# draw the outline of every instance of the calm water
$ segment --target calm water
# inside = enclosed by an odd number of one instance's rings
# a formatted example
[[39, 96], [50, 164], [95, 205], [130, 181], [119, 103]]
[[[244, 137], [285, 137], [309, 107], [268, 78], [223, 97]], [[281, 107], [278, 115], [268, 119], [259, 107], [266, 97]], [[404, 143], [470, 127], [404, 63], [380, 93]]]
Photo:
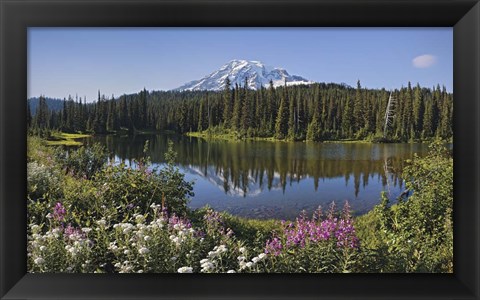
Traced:
[[237, 215], [258, 218], [271, 218], [294, 219], [303, 209], [310, 213], [320, 205], [325, 208], [334, 200], [339, 206], [348, 200], [357, 216], [366, 212], [379, 202], [381, 191], [386, 190], [393, 201], [404, 189], [403, 181], [397, 176], [404, 166], [404, 160], [412, 157], [414, 152], [424, 156], [428, 148], [426, 144], [378, 144], [356, 143], [322, 143], [249, 141], [239, 142], [216, 140], [212, 141], [175, 135], [139, 136], [100, 136], [87, 139], [87, 143], [98, 142], [104, 144], [113, 155], [115, 160], [129, 160], [142, 156], [145, 141], [149, 139], [149, 154], [155, 164], [163, 165], [168, 138], [173, 140], [179, 169], [186, 174], [186, 179], [194, 182], [194, 195], [189, 207], [198, 208], [208, 204], [215, 209]]

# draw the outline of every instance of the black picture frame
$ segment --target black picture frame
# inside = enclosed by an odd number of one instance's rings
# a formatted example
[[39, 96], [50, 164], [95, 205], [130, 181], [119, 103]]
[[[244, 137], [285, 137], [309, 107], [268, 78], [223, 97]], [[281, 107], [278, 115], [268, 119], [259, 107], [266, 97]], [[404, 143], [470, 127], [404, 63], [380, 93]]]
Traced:
[[[229, 0], [225, 1], [210, 0], [150, 1], [120, 0], [114, 1], [0, 0], [1, 44], [0, 123], [0, 299], [142, 299], [193, 298], [216, 299], [311, 299], [480, 299], [479, 207], [480, 95], [480, 4], [476, 1], [431, 0], [423, 1], [400, 0], [314, 1]], [[333, 26], [337, 27], [402, 26], [453, 27], [454, 33], [454, 264], [454, 274], [339, 274], [335, 275], [241, 274], [212, 275], [154, 274], [26, 274], [26, 124], [25, 119], [27, 92], [27, 27], [120, 27], [181, 26], [302, 27]]]

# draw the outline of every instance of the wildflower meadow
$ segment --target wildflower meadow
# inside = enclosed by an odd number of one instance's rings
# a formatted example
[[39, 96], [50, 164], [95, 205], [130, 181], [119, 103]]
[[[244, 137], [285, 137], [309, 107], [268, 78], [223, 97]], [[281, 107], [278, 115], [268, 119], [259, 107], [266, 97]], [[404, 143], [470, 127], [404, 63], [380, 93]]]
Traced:
[[165, 156], [168, 164], [160, 169], [153, 167], [147, 156], [136, 162], [134, 167], [108, 161], [106, 151], [100, 146], [67, 150], [45, 146], [40, 138], [29, 137], [28, 166], [28, 271], [34, 273], [305, 273], [428, 272], [453, 272], [452, 175], [453, 162], [451, 156], [440, 143], [433, 144], [430, 155], [425, 158], [414, 158], [405, 172], [405, 178], [413, 178], [406, 183], [412, 192], [410, 196], [393, 204], [380, 194], [381, 203], [364, 216], [353, 217], [349, 204], [339, 207], [333, 202], [327, 207], [320, 207], [310, 216], [303, 212], [294, 220], [251, 220], [216, 211], [209, 207], [193, 210], [188, 208], [188, 201], [194, 194], [194, 184], [185, 180], [184, 175], [174, 166], [175, 154], [171, 145]]

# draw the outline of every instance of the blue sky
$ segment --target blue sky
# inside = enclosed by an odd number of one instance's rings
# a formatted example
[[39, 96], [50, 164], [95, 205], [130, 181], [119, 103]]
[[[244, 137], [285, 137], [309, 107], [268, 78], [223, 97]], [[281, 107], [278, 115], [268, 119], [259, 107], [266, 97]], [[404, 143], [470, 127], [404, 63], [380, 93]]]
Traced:
[[134, 93], [144, 88], [148, 90], [168, 90], [211, 73], [233, 59], [258, 60], [267, 65], [286, 69], [290, 74], [303, 76], [311, 81], [345, 83], [354, 86], [359, 78], [363, 87], [392, 89], [407, 85], [408, 81], [430, 87], [438, 84], [446, 86], [448, 91], [453, 90], [453, 28], [222, 28], [29, 28], [28, 33], [28, 97], [43, 95], [56, 98], [72, 96], [87, 97], [87, 101], [96, 100], [98, 91], [108, 96]]

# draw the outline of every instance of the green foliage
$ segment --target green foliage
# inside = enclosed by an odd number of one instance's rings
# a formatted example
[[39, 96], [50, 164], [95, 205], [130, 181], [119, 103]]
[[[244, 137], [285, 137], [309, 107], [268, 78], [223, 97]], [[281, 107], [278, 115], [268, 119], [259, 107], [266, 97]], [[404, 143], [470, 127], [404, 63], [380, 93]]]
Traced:
[[[97, 102], [85, 104], [85, 99], [74, 99], [70, 96], [63, 103], [63, 110], [49, 110], [44, 97], [40, 99], [36, 112], [30, 120], [31, 111], [26, 117], [30, 132], [48, 138], [52, 129], [70, 133], [87, 132], [102, 134], [123, 130], [132, 133], [140, 131], [163, 131], [168, 130], [182, 133], [211, 130], [216, 127], [231, 129], [238, 133], [239, 138], [258, 137], [274, 137], [278, 139], [297, 140], [305, 140], [309, 132], [310, 140], [320, 140], [312, 136], [321, 136], [321, 140], [362, 139], [382, 133], [385, 122], [385, 112], [389, 94], [385, 90], [361, 88], [359, 81], [356, 88], [337, 84], [318, 83], [310, 85], [273, 87], [273, 81], [268, 89], [248, 90], [245, 85], [230, 87], [230, 83], [226, 81], [223, 91], [160, 91], [150, 92], [143, 90], [135, 94], [109, 98], [99, 93]], [[413, 89], [409, 86], [391, 91], [396, 100], [394, 109], [395, 119], [388, 132], [388, 138], [408, 142], [437, 137], [448, 139], [452, 138], [453, 95], [438, 86], [432, 89], [422, 88], [418, 85]], [[320, 130], [307, 130], [310, 123]]]
[[77, 177], [85, 177], [88, 179], [92, 178], [98, 171], [102, 169], [104, 165], [107, 161], [107, 153], [104, 147], [100, 144], [95, 144], [88, 147], [81, 146], [79, 149], [68, 152], [63, 151], [60, 147], [57, 153], [57, 157], [61, 162], [62, 165], [65, 169], [67, 174], [69, 171]]
[[308, 126], [307, 130], [306, 139], [308, 141], [321, 141], [321, 132], [320, 125], [316, 117], [314, 117], [312, 121]]
[[428, 156], [421, 158], [416, 156], [404, 170], [403, 176], [406, 180], [406, 187], [412, 194], [407, 199], [401, 198], [396, 205], [389, 207], [388, 198], [382, 195], [382, 203], [375, 207], [373, 216], [380, 240], [370, 240], [370, 245], [382, 250], [387, 262], [380, 270], [390, 272], [453, 272], [452, 214], [453, 208], [453, 158], [442, 142], [438, 141], [431, 144]]
[[[132, 162], [135, 168], [129, 168], [124, 164], [105, 164], [105, 151], [99, 147], [82, 148], [60, 155], [64, 149], [47, 147], [38, 137], [28, 137], [28, 168], [28, 272], [244, 272], [435, 272], [453, 272], [453, 161], [450, 151], [440, 142], [432, 143], [429, 154], [422, 158], [415, 156], [402, 173], [411, 196], [399, 199], [394, 205], [390, 205], [388, 198], [383, 194], [379, 205], [365, 215], [352, 220], [347, 210], [340, 214], [331, 209], [325, 219], [320, 212], [310, 220], [301, 215], [293, 225], [283, 224], [276, 220], [252, 220], [216, 212], [208, 207], [193, 211], [187, 210], [187, 201], [193, 194], [193, 184], [185, 181], [184, 176], [175, 165], [176, 156], [171, 140], [165, 154], [166, 166], [159, 170], [153, 168], [148, 157]], [[275, 238], [280, 246], [276, 254], [268, 247]], [[319, 232], [325, 233], [314, 239], [308, 237]], [[144, 152], [149, 148], [146, 142]]]
[[48, 197], [48, 194], [52, 196], [57, 195], [61, 185], [62, 178], [60, 174], [59, 170], [55, 169], [43, 164], [40, 164], [35, 161], [27, 163], [27, 188], [28, 196], [33, 199]]
[[272, 236], [272, 232], [279, 232], [281, 229], [281, 225], [279, 220], [264, 220], [248, 219], [235, 216], [225, 213], [221, 213], [224, 220], [225, 226], [232, 229], [236, 233], [236, 237], [244, 242], [248, 245], [255, 248], [263, 248], [266, 240]]
[[184, 179], [185, 175], [179, 171], [179, 169], [175, 165], [176, 154], [173, 149], [173, 143], [170, 139], [168, 143], [168, 149], [165, 154], [166, 166], [159, 171], [159, 191], [165, 198], [165, 203], [170, 212], [176, 212], [174, 213], [184, 216], [187, 212], [187, 205], [188, 197], [194, 197], [193, 188], [193, 182], [186, 182]]
[[283, 94], [281, 99], [277, 117], [275, 124], [275, 138], [279, 139], [283, 139], [287, 138], [288, 133], [289, 107], [289, 99], [287, 94], [286, 91]]

